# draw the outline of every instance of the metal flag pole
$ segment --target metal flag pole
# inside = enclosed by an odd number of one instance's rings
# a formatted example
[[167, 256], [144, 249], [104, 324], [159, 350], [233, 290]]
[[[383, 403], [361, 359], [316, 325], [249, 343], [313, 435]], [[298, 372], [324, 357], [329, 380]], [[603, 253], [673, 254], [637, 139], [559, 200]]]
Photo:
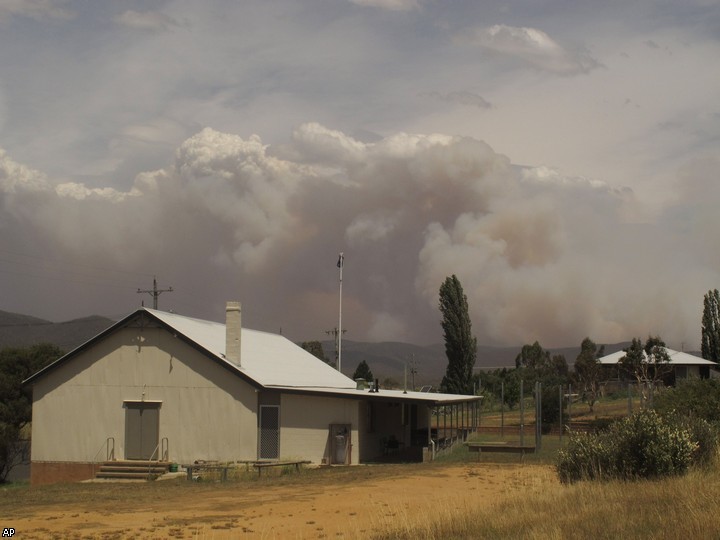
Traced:
[[342, 287], [343, 275], [344, 257], [344, 253], [340, 252], [337, 265], [339, 269], [339, 308], [338, 341], [338, 363], [337, 368], [339, 372], [342, 372]]

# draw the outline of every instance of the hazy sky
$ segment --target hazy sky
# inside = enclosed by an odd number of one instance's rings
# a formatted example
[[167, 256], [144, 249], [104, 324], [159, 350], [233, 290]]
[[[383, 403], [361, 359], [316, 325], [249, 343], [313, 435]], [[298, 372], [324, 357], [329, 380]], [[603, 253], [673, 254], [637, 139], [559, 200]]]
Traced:
[[61, 321], [92, 314], [120, 316], [153, 299], [135, 291], [150, 288], [155, 274], [160, 288], [175, 288], [160, 297], [160, 309], [222, 321], [225, 300], [242, 300], [244, 325], [305, 340], [324, 339], [338, 318], [338, 252], [345, 252], [343, 316], [347, 340], [441, 342], [437, 292], [445, 276], [455, 273], [464, 285], [479, 343], [512, 346], [539, 340], [545, 347], [576, 345], [587, 335], [601, 344], [660, 333], [672, 348], [699, 348], [703, 294], [720, 285], [720, 5], [714, 0], [565, 1], [561, 0], [482, 2], [475, 0], [142, 1], [0, 0], [0, 309]]

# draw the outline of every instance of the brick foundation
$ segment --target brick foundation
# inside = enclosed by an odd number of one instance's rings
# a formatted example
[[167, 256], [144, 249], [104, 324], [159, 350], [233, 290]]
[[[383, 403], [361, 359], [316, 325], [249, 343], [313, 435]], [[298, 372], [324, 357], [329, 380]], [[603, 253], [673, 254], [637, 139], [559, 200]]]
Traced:
[[31, 485], [36, 485], [57, 483], [64, 482], [76, 482], [93, 478], [95, 477], [95, 471], [98, 465], [91, 463], [61, 462], [39, 462], [33, 461], [31, 464]]

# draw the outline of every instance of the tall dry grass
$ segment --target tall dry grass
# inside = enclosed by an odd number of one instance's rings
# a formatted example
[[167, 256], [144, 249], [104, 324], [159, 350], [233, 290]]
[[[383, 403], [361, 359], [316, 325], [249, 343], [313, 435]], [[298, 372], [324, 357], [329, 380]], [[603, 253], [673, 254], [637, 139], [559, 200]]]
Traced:
[[412, 523], [407, 520], [403, 523], [394, 522], [382, 524], [376, 538], [381, 540], [398, 539], [552, 539], [583, 538], [602, 539], [635, 538], [676, 539], [688, 540], [720, 538], [720, 515], [715, 506], [720, 496], [720, 468], [717, 463], [711, 470], [694, 470], [684, 476], [655, 481], [621, 482], [582, 482], [568, 486], [548, 482], [540, 486], [530, 486], [526, 493], [507, 496], [489, 509], [478, 511], [467, 505], [447, 507], [441, 519]]

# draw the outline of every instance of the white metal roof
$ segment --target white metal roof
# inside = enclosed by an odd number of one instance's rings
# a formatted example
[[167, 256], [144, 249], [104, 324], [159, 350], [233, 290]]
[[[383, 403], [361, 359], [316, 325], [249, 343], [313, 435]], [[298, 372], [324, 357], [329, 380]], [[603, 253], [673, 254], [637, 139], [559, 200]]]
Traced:
[[281, 335], [241, 328], [241, 360], [239, 366], [230, 362], [225, 359], [225, 324], [212, 322], [145, 308], [150, 313], [183, 335], [263, 386], [313, 389], [318, 388], [347, 389], [356, 389], [356, 382], [344, 375]]
[[357, 389], [355, 381], [344, 375], [281, 335], [241, 328], [241, 365], [230, 363], [225, 357], [225, 336], [226, 328], [224, 324], [212, 322], [145, 308], [150, 313], [184, 336], [266, 388], [354, 398], [422, 402], [439, 405], [480, 400], [481, 396], [474, 396], [382, 389], [378, 392]]
[[[354, 389], [319, 388], [313, 387], [304, 388], [302, 387], [295, 387], [291, 389], [301, 392], [306, 391], [318, 394], [324, 394], [345, 397], [365, 398], [369, 399], [382, 400], [423, 402], [430, 404], [435, 404], [440, 405], [481, 400], [482, 396], [447, 394], [399, 390], [381, 389], [377, 392], [372, 392], [367, 389], [362, 390]], [[272, 389], [284, 389], [281, 387], [269, 386]]]
[[[666, 350], [670, 358], [670, 365], [700, 365], [717, 366], [715, 362], [682, 352], [666, 348]], [[599, 362], [604, 365], [614, 365], [619, 363], [620, 359], [626, 355], [626, 352], [621, 350], [600, 358]], [[642, 354], [645, 358], [645, 353]]]

